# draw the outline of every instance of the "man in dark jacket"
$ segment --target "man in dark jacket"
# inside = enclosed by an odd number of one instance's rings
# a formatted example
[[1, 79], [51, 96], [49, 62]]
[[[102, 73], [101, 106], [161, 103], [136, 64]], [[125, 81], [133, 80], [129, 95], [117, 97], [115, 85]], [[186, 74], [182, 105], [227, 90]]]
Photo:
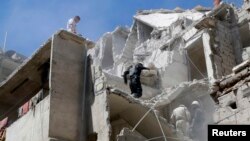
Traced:
[[126, 83], [127, 85], [127, 75], [129, 75], [129, 84], [131, 92], [132, 95], [136, 98], [140, 98], [142, 95], [142, 89], [140, 80], [140, 76], [142, 71], [143, 70], [145, 69], [150, 70], [142, 65], [144, 64], [138, 63], [136, 64], [131, 66], [125, 71], [123, 75], [125, 85]]

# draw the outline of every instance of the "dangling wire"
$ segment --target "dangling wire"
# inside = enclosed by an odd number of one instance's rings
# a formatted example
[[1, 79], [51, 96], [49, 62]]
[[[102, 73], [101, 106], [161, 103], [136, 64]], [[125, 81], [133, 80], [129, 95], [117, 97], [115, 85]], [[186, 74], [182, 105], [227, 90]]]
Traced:
[[186, 56], [191, 63], [195, 68], [201, 75], [203, 78], [207, 78], [206, 77], [199, 69], [193, 62], [187, 54], [186, 55]]
[[164, 140], [167, 141], [166, 136], [163, 129], [158, 116], [154, 110], [154, 113], [155, 115], [159, 125], [162, 133], [164, 137]]

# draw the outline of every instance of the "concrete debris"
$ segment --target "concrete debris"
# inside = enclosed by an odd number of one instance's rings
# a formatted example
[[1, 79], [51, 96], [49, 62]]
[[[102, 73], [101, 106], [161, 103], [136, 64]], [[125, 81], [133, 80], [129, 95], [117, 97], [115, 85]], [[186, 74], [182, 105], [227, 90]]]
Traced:
[[225, 76], [221, 79], [215, 81], [211, 87], [211, 96], [218, 105], [219, 105], [214, 114], [214, 119], [215, 123], [220, 124], [250, 124], [248, 113], [249, 114], [248, 110], [249, 106], [249, 80], [250, 82], [249, 75], [249, 61], [248, 52], [249, 54], [248, 48], [250, 44], [249, 41], [249, 27], [249, 9], [250, 5], [249, 1], [245, 1], [242, 7], [238, 13], [238, 23], [239, 29], [237, 34], [240, 38], [242, 49], [237, 49], [238, 52], [236, 58], [240, 58], [238, 57], [241, 51], [243, 62], [239, 60], [237, 62], [238, 65], [232, 68], [232, 74]]
[[217, 103], [218, 101], [219, 103], [218, 98], [221, 97], [227, 94], [238, 90], [242, 85], [247, 84], [250, 82], [250, 64], [249, 60], [246, 61], [233, 68], [233, 71], [234, 73], [225, 78], [215, 82], [215, 84], [214, 82], [211, 89], [213, 90], [211, 93], [211, 95]]
[[214, 114], [214, 121], [218, 124], [248, 124], [250, 123], [248, 113], [248, 109], [250, 105], [249, 102], [249, 94], [250, 74], [249, 61], [246, 61], [241, 64], [237, 66], [233, 69], [234, 73], [223, 79], [217, 81], [213, 84], [211, 89], [212, 89], [211, 95], [214, 100], [219, 106]]
[[177, 13], [181, 13], [186, 11], [185, 10], [179, 7], [177, 7], [173, 10]]
[[202, 12], [209, 11], [212, 9], [210, 8], [204, 7], [200, 5], [199, 5], [195, 7], [194, 10]]
[[[99, 63], [94, 63], [94, 65], [99, 65], [103, 72], [105, 79], [106, 89], [111, 90], [110, 93], [119, 93], [119, 96], [128, 98], [134, 101], [132, 96], [125, 96], [129, 95], [128, 86], [122, 84], [121, 74], [131, 65], [140, 62], [148, 66], [152, 65], [154, 69], [149, 70], [152, 72], [143, 72], [141, 76], [141, 81], [143, 85], [143, 97], [138, 101], [140, 105], [150, 106], [156, 108], [160, 116], [170, 121], [172, 111], [181, 104], [185, 105], [188, 109], [192, 109], [190, 105], [195, 100], [200, 102], [205, 114], [204, 124], [215, 122], [212, 116], [217, 106], [209, 95], [209, 91], [221, 90], [221, 87], [215, 86], [211, 89], [210, 85], [230, 74], [231, 74], [233, 67], [242, 62], [242, 49], [245, 45], [242, 44], [241, 36], [241, 31], [238, 25], [236, 10], [231, 6], [225, 3], [221, 3], [213, 9], [205, 8], [201, 6], [197, 6], [192, 10], [185, 10], [178, 8], [171, 10], [151, 10], [139, 11], [134, 17], [134, 21], [130, 30], [122, 33], [114, 34], [118, 29], [113, 32], [105, 34], [98, 42], [98, 46], [89, 52], [93, 54], [93, 62], [99, 62], [110, 63], [106, 65]], [[115, 49], [120, 45], [120, 52]], [[154, 89], [159, 89], [160, 91], [154, 93]], [[110, 53], [106, 55], [109, 59], [104, 56], [105, 52]], [[134, 137], [139, 137], [136, 135], [130, 135]], [[228, 87], [227, 84], [222, 87]], [[204, 138], [207, 135], [202, 134]], [[118, 40], [113, 37], [117, 36]], [[109, 52], [113, 49], [113, 53]]]
[[249, 66], [250, 62], [250, 60], [247, 60], [242, 63], [236, 66], [232, 69], [233, 73], [236, 74], [243, 70], [244, 69]]
[[152, 13], [145, 15], [139, 15], [139, 14], [135, 16], [135, 19], [148, 25], [149, 26], [156, 28], [164, 28], [168, 27], [172, 24], [176, 22], [179, 18], [185, 17], [190, 20], [193, 21], [195, 21], [199, 19], [203, 16], [204, 16], [204, 13], [198, 12], [184, 11], [186, 12], [178, 13], [171, 13], [167, 14], [163, 13]]
[[164, 9], [152, 9], [150, 10], [141, 10], [137, 11], [136, 15], [146, 15], [154, 13], [164, 13], [162, 14], [166, 13], [164, 14], [174, 13], [174, 10]]
[[147, 139], [138, 133], [133, 132], [130, 130], [128, 129], [130, 128], [126, 128], [122, 129], [120, 133], [117, 137], [117, 141], [129, 141], [133, 140], [138, 141], [143, 141], [147, 140]]

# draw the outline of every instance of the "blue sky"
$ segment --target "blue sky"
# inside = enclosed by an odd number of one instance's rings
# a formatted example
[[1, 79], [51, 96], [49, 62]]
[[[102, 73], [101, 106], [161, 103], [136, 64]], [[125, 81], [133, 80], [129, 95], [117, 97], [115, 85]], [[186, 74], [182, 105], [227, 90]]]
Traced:
[[[149, 9], [158, 9], [162, 8], [167, 9], [173, 9], [178, 6], [185, 9], [191, 9], [197, 5], [200, 5], [208, 7], [212, 7], [213, 1], [211, 0], [1, 0], [0, 9], [0, 47], [3, 47], [5, 33], [8, 32], [7, 44], [6, 45], [7, 50], [15, 50], [20, 53], [29, 56], [45, 41], [55, 32], [60, 29], [65, 27], [68, 19], [78, 14], [81, 17], [81, 21], [78, 25], [78, 31], [83, 34], [83, 36], [95, 41], [99, 39], [105, 32], [113, 31], [116, 26], [131, 26], [133, 20], [133, 16], [138, 10]], [[224, 0], [229, 2], [233, 2], [237, 5], [240, 6], [243, 0]]]

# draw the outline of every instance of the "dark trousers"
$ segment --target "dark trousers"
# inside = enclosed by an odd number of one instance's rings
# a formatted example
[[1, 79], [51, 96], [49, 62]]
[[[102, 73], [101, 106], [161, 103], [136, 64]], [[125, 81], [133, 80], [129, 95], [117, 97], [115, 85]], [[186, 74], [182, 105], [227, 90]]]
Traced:
[[140, 79], [140, 77], [130, 77], [130, 81], [129, 86], [130, 86], [131, 94], [132, 94], [136, 97], [138, 98], [142, 96], [142, 89]]

